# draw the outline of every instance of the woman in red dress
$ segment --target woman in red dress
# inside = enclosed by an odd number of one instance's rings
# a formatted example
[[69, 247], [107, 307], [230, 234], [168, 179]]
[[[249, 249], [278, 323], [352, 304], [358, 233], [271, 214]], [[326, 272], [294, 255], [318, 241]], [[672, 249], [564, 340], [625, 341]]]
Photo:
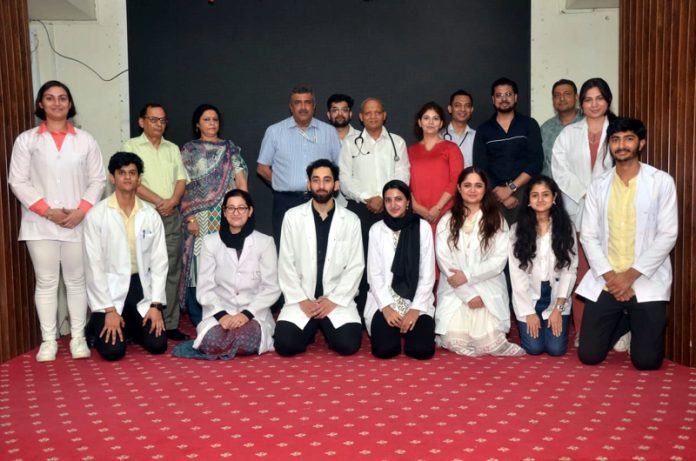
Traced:
[[427, 102], [416, 114], [415, 133], [420, 141], [408, 147], [408, 153], [410, 164], [410, 186], [412, 191], [414, 212], [430, 223], [434, 234], [439, 219], [451, 208], [453, 203], [452, 198], [456, 192], [458, 174], [464, 169], [462, 156], [456, 144], [440, 138], [439, 134], [445, 119], [443, 110], [436, 102]]

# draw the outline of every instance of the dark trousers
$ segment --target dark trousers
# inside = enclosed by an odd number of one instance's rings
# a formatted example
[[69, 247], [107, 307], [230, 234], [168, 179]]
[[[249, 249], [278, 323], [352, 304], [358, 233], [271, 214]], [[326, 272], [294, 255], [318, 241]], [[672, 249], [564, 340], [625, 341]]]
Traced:
[[[516, 208], [509, 209], [501, 203], [500, 205], [500, 209], [506, 221], [510, 226], [517, 221], [517, 215], [520, 207], [519, 203]], [[523, 198], [526, 194], [527, 186], [526, 184], [523, 186], [518, 188], [512, 195], [518, 199], [521, 204]]]
[[101, 337], [99, 335], [104, 327], [105, 321], [105, 314], [101, 312], [93, 313], [90, 319], [90, 327], [96, 336], [96, 348], [101, 357], [109, 361], [115, 361], [120, 359], [126, 354], [126, 339], [131, 339], [152, 354], [163, 354], [167, 349], [167, 336], [164, 332], [157, 338], [154, 331], [150, 334], [151, 322], [149, 321], [143, 326], [143, 318], [137, 310], [137, 303], [143, 299], [143, 291], [138, 274], [132, 274], [129, 289], [124, 305], [122, 316], [125, 323], [123, 330], [124, 340], [117, 338], [114, 345], [111, 340], [107, 343], [105, 340], [106, 334]]
[[[382, 213], [375, 214], [370, 211], [365, 204], [351, 200], [347, 200], [347, 208], [358, 216], [360, 220], [365, 263], [367, 263], [367, 256], [369, 240], [369, 230], [371, 226], [382, 219]], [[357, 309], [362, 319], [363, 314], [369, 287], [367, 280], [367, 272], [365, 269], [360, 282], [358, 295], [356, 298]]]
[[400, 333], [400, 328], [389, 326], [381, 310], [377, 311], [373, 317], [371, 325], [371, 337], [372, 353], [375, 357], [386, 359], [394, 357], [401, 353], [401, 344], [402, 336], [404, 339], [404, 352], [407, 356], [422, 360], [429, 359], [435, 354], [435, 328], [434, 319], [428, 315], [420, 315], [417, 320], [413, 329], [405, 334]]
[[338, 328], [333, 327], [331, 320], [327, 317], [322, 319], [311, 319], [302, 330], [293, 323], [286, 321], [277, 321], [274, 336], [274, 346], [277, 353], [282, 356], [292, 356], [306, 351], [307, 346], [313, 341], [317, 330], [321, 330], [330, 349], [341, 355], [351, 355], [357, 352], [360, 348], [362, 340], [362, 325], [358, 323], [347, 323]]
[[308, 192], [287, 192], [273, 191], [272, 219], [273, 231], [273, 236], [276, 246], [278, 252], [280, 249], [280, 238], [283, 219], [285, 214], [289, 209], [307, 202], [311, 198]]
[[602, 362], [618, 339], [626, 333], [631, 331], [630, 357], [633, 364], [638, 370], [652, 370], [660, 368], [664, 355], [664, 339], [667, 320], [666, 301], [660, 301], [638, 303], [635, 296], [628, 301], [624, 302], [617, 301], [609, 292], [603, 290], [596, 302], [586, 300], [580, 335], [579, 358], [583, 363], [591, 365]]
[[179, 211], [175, 207], [173, 215], [161, 218], [164, 226], [168, 258], [168, 270], [166, 284], [166, 297], [167, 303], [162, 314], [165, 324], [167, 330], [177, 329], [179, 324], [180, 314], [178, 291], [181, 268], [182, 239], [181, 228], [181, 217]]

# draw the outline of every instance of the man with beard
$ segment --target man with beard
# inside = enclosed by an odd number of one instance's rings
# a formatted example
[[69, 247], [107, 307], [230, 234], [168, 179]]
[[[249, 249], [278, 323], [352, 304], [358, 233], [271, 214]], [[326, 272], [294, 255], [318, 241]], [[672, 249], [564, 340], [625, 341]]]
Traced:
[[279, 315], [274, 336], [274, 347], [281, 356], [290, 356], [302, 353], [313, 340], [317, 330], [322, 330], [329, 348], [341, 355], [351, 355], [359, 350], [362, 339], [362, 326], [354, 300], [364, 267], [359, 218], [335, 202], [333, 193], [339, 189], [338, 166], [325, 159], [320, 159], [310, 164], [306, 169], [311, 200], [288, 211], [283, 222], [278, 267], [279, 284], [286, 302]]
[[543, 152], [539, 124], [532, 118], [518, 113], [515, 109], [518, 98], [517, 83], [504, 77], [493, 82], [491, 89], [492, 100], [496, 113], [488, 120], [479, 126], [474, 140], [473, 159], [474, 166], [482, 169], [487, 173], [491, 187], [496, 197], [501, 204], [501, 209], [509, 225], [516, 221], [517, 209], [529, 181], [540, 173], [543, 165]]
[[676, 242], [678, 231], [678, 213], [675, 183], [670, 175], [640, 161], [641, 152], [646, 143], [646, 128], [640, 120], [628, 118], [618, 118], [609, 123], [606, 137], [615, 167], [593, 182], [587, 192], [580, 236], [591, 270], [584, 276], [576, 292], [587, 299], [580, 334], [579, 358], [583, 363], [592, 365], [602, 362], [615, 342], [627, 332], [631, 333], [629, 353], [632, 363], [638, 370], [652, 370], [660, 368], [664, 355], [664, 332], [667, 320], [666, 306], [671, 294], [672, 270], [669, 255]]
[[305, 187], [304, 166], [318, 159], [328, 159], [337, 164], [339, 159], [341, 145], [340, 140], [333, 127], [314, 118], [315, 102], [313, 91], [306, 87], [296, 87], [291, 91], [289, 108], [292, 116], [268, 127], [263, 138], [258, 159], [257, 172], [260, 177], [273, 187], [273, 204], [272, 217], [274, 240], [279, 247], [282, 221], [286, 211], [291, 208], [305, 202], [309, 197]]
[[459, 89], [452, 94], [447, 109], [451, 116], [451, 120], [448, 126], [441, 131], [441, 137], [458, 145], [464, 160], [464, 167], [472, 166], [473, 162], [473, 147], [476, 131], [469, 126], [469, 122], [472, 116], [474, 109], [472, 95], [465, 90]]
[[349, 137], [357, 133], [357, 131], [350, 123], [352, 119], [352, 109], [354, 102], [353, 98], [348, 95], [342, 94], [332, 94], [327, 101], [327, 117], [330, 123], [336, 130], [337, 134], [342, 141], [345, 141]]
[[551, 164], [552, 152], [554, 143], [556, 139], [565, 126], [579, 121], [584, 117], [582, 112], [577, 106], [578, 94], [576, 85], [572, 80], [564, 79], [560, 79], [553, 84], [552, 91], [552, 103], [556, 114], [541, 125], [542, 146], [544, 153], [544, 162], [542, 174], [552, 177]]
[[[347, 199], [347, 208], [356, 214], [360, 219], [365, 259], [367, 256], [369, 228], [381, 219], [384, 208], [382, 201], [382, 188], [388, 181], [399, 179], [408, 185], [410, 177], [410, 166], [405, 142], [401, 137], [388, 131], [384, 126], [387, 116], [383, 103], [378, 98], [368, 98], [362, 102], [359, 117], [364, 127], [360, 132], [346, 138], [342, 146], [340, 158], [341, 182], [341, 191]], [[367, 292], [369, 288], [365, 274], [362, 279], [357, 300], [358, 311], [362, 314], [366, 300]]]

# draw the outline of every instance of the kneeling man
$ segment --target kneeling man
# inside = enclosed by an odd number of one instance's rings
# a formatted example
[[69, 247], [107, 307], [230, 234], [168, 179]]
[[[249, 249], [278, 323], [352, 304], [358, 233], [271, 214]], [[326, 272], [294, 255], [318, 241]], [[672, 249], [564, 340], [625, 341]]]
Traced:
[[96, 349], [104, 359], [112, 361], [121, 359], [125, 354], [127, 337], [153, 354], [163, 354], [167, 348], [167, 336], [161, 311], [165, 302], [165, 292], [168, 262], [164, 229], [161, 218], [154, 208], [136, 197], [136, 190], [140, 183], [140, 177], [143, 172], [143, 161], [134, 153], [118, 152], [111, 157], [108, 167], [110, 180], [115, 188], [115, 192], [92, 208], [85, 219], [84, 235], [85, 255], [85, 269], [88, 299], [92, 314], [90, 326], [97, 336]]
[[640, 154], [645, 145], [646, 129], [640, 119], [620, 118], [609, 123], [606, 138], [616, 166], [591, 183], [587, 193], [580, 237], [591, 269], [583, 278], [576, 292], [587, 299], [580, 333], [579, 358], [584, 364], [597, 364], [605, 359], [610, 348], [626, 333], [630, 332], [630, 354], [633, 365], [640, 370], [651, 370], [660, 368], [664, 355], [664, 338], [667, 319], [666, 306], [671, 294], [672, 270], [669, 255], [676, 242], [678, 231], [677, 195], [673, 178], [668, 174], [640, 161]]
[[274, 347], [280, 355], [291, 356], [305, 351], [308, 344], [313, 341], [317, 329], [321, 329], [330, 348], [342, 355], [351, 355], [359, 350], [362, 339], [362, 324], [354, 301], [364, 268], [360, 222], [356, 215], [335, 202], [334, 193], [339, 190], [339, 168], [329, 160], [320, 159], [307, 166], [308, 186], [312, 199], [306, 203], [291, 209], [286, 213], [282, 225], [278, 273], [280, 286], [286, 303], [279, 314], [274, 337]]

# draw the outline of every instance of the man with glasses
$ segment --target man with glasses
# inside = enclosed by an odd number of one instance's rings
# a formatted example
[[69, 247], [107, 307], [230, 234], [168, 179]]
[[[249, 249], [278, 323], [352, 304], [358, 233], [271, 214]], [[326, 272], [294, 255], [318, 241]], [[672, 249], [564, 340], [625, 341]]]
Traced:
[[353, 98], [345, 94], [332, 94], [327, 101], [327, 117], [330, 123], [336, 130], [337, 134], [342, 141], [358, 132], [351, 124], [352, 116], [352, 109], [354, 102]]
[[152, 204], [161, 217], [164, 224], [169, 266], [166, 287], [166, 305], [164, 309], [164, 319], [168, 338], [177, 341], [188, 339], [188, 335], [183, 334], [178, 328], [180, 315], [178, 299], [178, 288], [181, 265], [181, 249], [182, 227], [180, 214], [177, 207], [184, 193], [188, 177], [182, 162], [179, 147], [163, 138], [167, 123], [167, 117], [162, 104], [148, 103], [141, 109], [138, 123], [143, 131], [141, 135], [125, 142], [122, 151], [136, 153], [143, 161], [145, 170], [141, 177], [141, 182], [136, 192], [138, 197]]
[[289, 107], [291, 116], [267, 128], [261, 144], [257, 165], [257, 174], [273, 188], [273, 208], [272, 213], [273, 235], [277, 247], [279, 247], [282, 222], [286, 211], [305, 202], [310, 198], [306, 188], [305, 169], [308, 164], [319, 159], [328, 159], [338, 164], [341, 143], [335, 129], [330, 125], [314, 118], [315, 108], [315, 99], [312, 89], [305, 87], [296, 87], [291, 90]]
[[583, 118], [583, 113], [577, 106], [577, 101], [578, 97], [576, 84], [572, 80], [560, 79], [552, 86], [552, 95], [553, 107], [556, 112], [556, 114], [541, 125], [541, 130], [542, 144], [544, 155], [544, 161], [542, 174], [552, 177], [551, 165], [552, 151], [554, 143], [556, 139], [564, 127]]
[[[408, 184], [410, 177], [410, 166], [405, 142], [401, 137], [388, 131], [384, 126], [387, 116], [383, 103], [378, 98], [368, 98], [361, 103], [359, 116], [364, 128], [360, 131], [346, 138], [342, 146], [340, 159], [341, 191], [347, 198], [347, 208], [360, 218], [365, 260], [367, 256], [369, 230], [372, 225], [380, 220], [383, 209], [382, 196], [382, 187], [390, 180], [398, 179]], [[364, 273], [357, 300], [358, 310], [362, 315], [368, 289], [366, 274]]]
[[534, 119], [519, 113], [515, 109], [518, 98], [517, 83], [504, 77], [493, 82], [491, 87], [492, 101], [496, 112], [491, 118], [480, 125], [474, 141], [473, 164], [487, 173], [491, 187], [497, 199], [501, 204], [501, 209], [509, 225], [516, 221], [517, 210], [526, 185], [532, 178], [540, 174], [543, 164], [543, 152], [539, 125]]

